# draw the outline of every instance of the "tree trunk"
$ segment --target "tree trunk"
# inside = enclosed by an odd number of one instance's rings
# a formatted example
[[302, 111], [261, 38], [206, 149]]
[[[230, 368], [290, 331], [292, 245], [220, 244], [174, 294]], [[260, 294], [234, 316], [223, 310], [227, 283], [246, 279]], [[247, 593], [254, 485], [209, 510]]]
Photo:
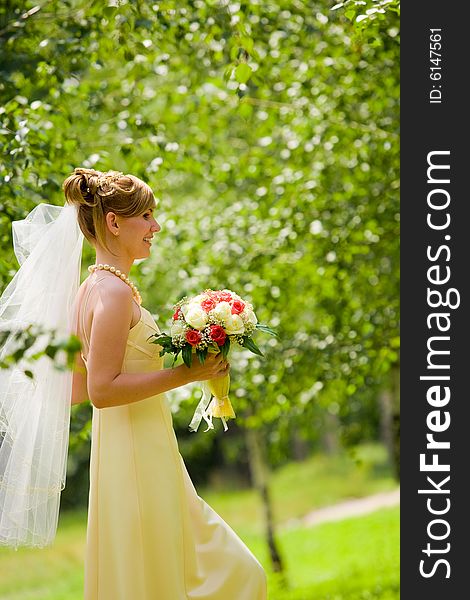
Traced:
[[380, 437], [387, 449], [389, 460], [394, 472], [395, 477], [399, 480], [400, 476], [400, 372], [398, 364], [391, 368], [389, 375], [389, 381], [388, 386], [379, 393], [380, 421]]
[[392, 429], [393, 449], [393, 459], [396, 478], [400, 480], [400, 364], [398, 363], [392, 367], [391, 374], [392, 409], [392, 421], [393, 425]]
[[321, 446], [324, 452], [329, 455], [334, 455], [338, 453], [340, 445], [339, 440], [340, 423], [337, 415], [329, 412], [330, 411], [324, 411], [324, 429], [321, 438]]
[[292, 436], [292, 453], [294, 460], [299, 461], [304, 461], [308, 457], [309, 453], [309, 446], [308, 442], [301, 437], [296, 428], [293, 429]]
[[393, 395], [391, 389], [387, 388], [380, 391], [378, 397], [380, 413], [380, 438], [382, 442], [386, 446], [390, 466], [395, 467], [394, 444], [393, 406]]
[[246, 429], [246, 436], [251, 474], [253, 483], [256, 488], [260, 493], [263, 509], [266, 538], [269, 550], [273, 571], [282, 575], [281, 581], [285, 586], [287, 584], [285, 577], [283, 561], [279, 551], [277, 542], [275, 538], [274, 525], [268, 482], [267, 467], [263, 452], [263, 446], [260, 439], [260, 432], [253, 429]]

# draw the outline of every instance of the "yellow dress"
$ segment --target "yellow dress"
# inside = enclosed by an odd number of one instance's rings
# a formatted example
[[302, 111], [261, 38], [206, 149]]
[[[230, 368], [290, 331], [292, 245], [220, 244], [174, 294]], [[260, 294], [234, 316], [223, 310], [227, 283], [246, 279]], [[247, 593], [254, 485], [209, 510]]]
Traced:
[[[89, 499], [85, 567], [85, 600], [265, 600], [267, 596], [266, 574], [258, 560], [230, 527], [196, 492], [179, 451], [169, 404], [164, 393], [131, 404], [103, 409], [93, 408]], [[130, 373], [155, 371], [163, 367], [163, 358], [159, 356], [160, 346], [147, 342], [148, 337], [159, 330], [149, 311], [141, 306], [141, 319], [130, 329], [123, 364], [123, 372]]]

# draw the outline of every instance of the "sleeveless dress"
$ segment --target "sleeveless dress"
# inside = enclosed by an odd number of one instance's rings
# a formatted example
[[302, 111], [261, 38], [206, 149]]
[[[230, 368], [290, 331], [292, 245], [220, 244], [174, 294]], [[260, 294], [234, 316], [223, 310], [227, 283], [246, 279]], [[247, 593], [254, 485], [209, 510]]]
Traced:
[[[258, 560], [230, 527], [196, 492], [179, 451], [168, 400], [164, 393], [126, 405], [101, 409], [93, 406], [89, 498], [85, 566], [85, 600], [267, 600], [266, 574]], [[129, 331], [122, 371], [126, 373], [150, 372], [163, 368], [163, 358], [159, 356], [160, 346], [147, 342], [149, 336], [160, 331], [148, 310], [141, 306], [141, 318]], [[89, 343], [83, 321], [86, 305], [91, 290], [98, 278], [87, 290], [82, 311], [82, 328], [88, 353]]]

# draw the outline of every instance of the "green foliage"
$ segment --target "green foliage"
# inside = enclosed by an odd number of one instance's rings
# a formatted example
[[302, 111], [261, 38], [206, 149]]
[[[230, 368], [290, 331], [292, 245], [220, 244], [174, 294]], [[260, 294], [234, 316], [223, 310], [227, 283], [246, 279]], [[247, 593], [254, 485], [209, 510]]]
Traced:
[[88, 403], [83, 403], [72, 406], [72, 414], [70, 432], [66, 479], [66, 485], [61, 494], [61, 511], [86, 507], [88, 502], [89, 486], [90, 445], [92, 424], [91, 420], [92, 414], [92, 406]]
[[197, 356], [199, 360], [200, 364], [204, 364], [208, 352], [208, 348], [207, 347], [202, 350], [197, 349], [196, 352]]
[[31, 324], [25, 328], [14, 332], [7, 330], [0, 331], [0, 347], [7, 343], [14, 350], [0, 359], [0, 369], [7, 369], [15, 365], [19, 365], [19, 367], [28, 378], [35, 379], [32, 371], [25, 367], [32, 364], [43, 356], [49, 357], [54, 363], [55, 368], [62, 371], [73, 367], [76, 354], [81, 350], [81, 343], [78, 337], [72, 335], [65, 339], [60, 338], [55, 330], [48, 330], [37, 325]]
[[345, 0], [334, 5], [330, 10], [335, 10], [342, 9], [344, 16], [352, 22], [358, 35], [356, 39], [363, 39], [366, 35], [370, 38], [373, 34], [378, 35], [376, 39], [372, 41], [373, 45], [379, 46], [382, 42], [380, 38], [381, 30], [381, 26], [389, 27], [387, 34], [393, 37], [397, 36], [399, 32], [398, 24], [397, 20], [400, 16], [400, 0]]
[[243, 341], [241, 345], [251, 351], [251, 352], [260, 356], [264, 356], [254, 341], [251, 337], [243, 337]]
[[[391, 1], [371, 14], [366, 6], [347, 2], [335, 11], [331, 2], [281, 1], [275, 3], [163, 2], [93, 2], [57, 0], [40, 4], [13, 0], [0, 8], [0, 96], [0, 147], [3, 159], [0, 169], [0, 283], [7, 284], [17, 267], [12, 251], [10, 221], [22, 218], [40, 201], [62, 204], [61, 182], [78, 165], [131, 172], [151, 183], [159, 200], [158, 220], [162, 225], [151, 258], [135, 266], [133, 275], [164, 330], [174, 300], [207, 287], [232, 289], [252, 303], [259, 319], [280, 333], [263, 343], [263, 359], [239, 348], [233, 353], [231, 394], [239, 425], [277, 430], [268, 443], [288, 448], [288, 422], [296, 422], [305, 435], [315, 438], [326, 414], [333, 414], [353, 442], [376, 427], [376, 394], [389, 381], [390, 369], [399, 366], [399, 35], [399, 4]], [[84, 275], [92, 254], [86, 243], [84, 254]]]
[[183, 360], [186, 365], [186, 366], [191, 367], [192, 363], [192, 347], [189, 345], [185, 345], [182, 349], [182, 356]]
[[226, 359], [230, 350], [231, 346], [230, 336], [227, 336], [224, 343], [220, 348], [220, 350], [224, 359]]

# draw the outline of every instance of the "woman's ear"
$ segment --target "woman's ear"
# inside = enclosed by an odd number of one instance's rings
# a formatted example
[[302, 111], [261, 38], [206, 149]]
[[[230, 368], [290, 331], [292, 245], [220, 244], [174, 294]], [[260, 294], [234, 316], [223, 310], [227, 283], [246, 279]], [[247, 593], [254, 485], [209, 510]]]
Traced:
[[119, 227], [116, 214], [112, 212], [108, 212], [106, 215], [106, 223], [109, 231], [115, 236], [119, 235]]

